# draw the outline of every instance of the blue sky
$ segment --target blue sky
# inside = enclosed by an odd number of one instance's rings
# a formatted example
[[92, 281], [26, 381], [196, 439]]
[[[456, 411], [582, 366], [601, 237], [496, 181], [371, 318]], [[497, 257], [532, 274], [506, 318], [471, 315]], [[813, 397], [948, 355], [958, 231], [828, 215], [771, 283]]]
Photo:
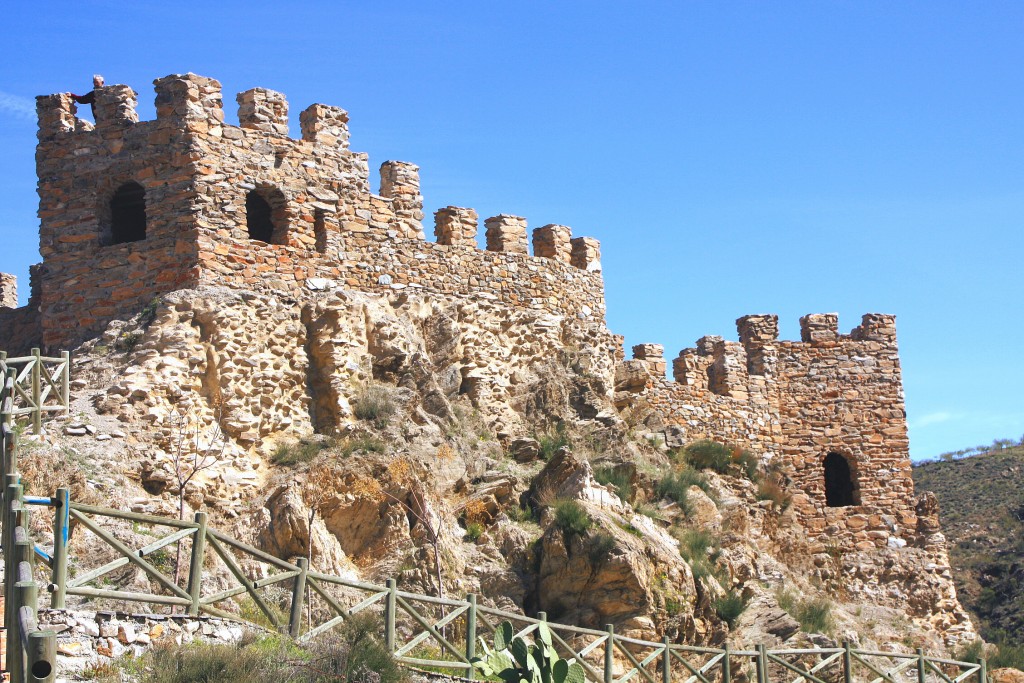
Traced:
[[778, 313], [784, 338], [797, 338], [800, 314], [837, 311], [846, 332], [867, 312], [897, 313], [914, 458], [1024, 434], [1021, 259], [1024, 236], [1024, 2], [589, 2], [447, 3], [113, 2], [15, 2], [6, 11], [0, 74], [1, 271], [17, 273], [27, 289], [27, 266], [38, 260], [34, 156], [34, 95], [87, 88], [94, 71], [139, 91], [141, 116], [153, 116], [153, 78], [191, 70], [223, 82], [228, 120], [234, 119], [234, 93], [258, 85], [280, 90], [290, 99], [295, 134], [300, 110], [315, 100], [350, 110], [353, 149], [370, 153], [371, 169], [390, 158], [419, 163], [428, 212], [449, 204], [475, 207], [482, 217], [504, 212], [526, 216], [533, 227], [556, 221], [602, 241], [610, 327], [632, 343], [663, 342], [669, 359], [707, 333], [735, 338], [734, 319], [747, 313]]

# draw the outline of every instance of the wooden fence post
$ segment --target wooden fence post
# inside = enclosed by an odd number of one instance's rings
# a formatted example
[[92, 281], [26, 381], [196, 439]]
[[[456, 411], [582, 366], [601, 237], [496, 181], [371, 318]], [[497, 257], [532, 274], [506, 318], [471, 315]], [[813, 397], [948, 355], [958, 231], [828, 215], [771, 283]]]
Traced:
[[926, 661], [923, 648], [917, 648], [916, 651], [918, 660], [917, 664], [918, 672], [918, 683], [927, 683]]
[[[466, 613], [466, 636], [465, 653], [467, 660], [471, 660], [475, 657], [475, 653], [477, 620], [477, 595], [471, 593], [466, 596], [469, 606]], [[475, 667], [471, 667], [467, 672], [466, 678], [475, 679]]]
[[731, 673], [730, 648], [728, 643], [725, 643], [724, 647], [722, 673], [723, 671], [723, 683], [731, 683]]
[[292, 638], [297, 638], [301, 631], [303, 610], [306, 587], [309, 558], [301, 557], [296, 560], [300, 572], [294, 579], [289, 624], [289, 633]]
[[986, 658], [982, 657], [979, 660], [980, 667], [978, 672], [979, 676], [979, 683], [988, 683], [987, 664]]
[[663, 683], [670, 683], [671, 679], [671, 663], [670, 640], [667, 634], [663, 638], [663, 645], [664, 649], [662, 657], [662, 679]]
[[16, 378], [16, 373], [14, 369], [8, 368], [4, 381], [4, 388], [8, 384], [12, 384], [12, 393], [8, 396], [4, 396], [0, 390], [0, 403], [8, 403], [9, 412], [3, 414], [2, 419], [6, 427], [4, 439], [3, 470], [4, 475], [17, 473], [17, 466], [16, 462], [17, 440], [13, 411], [14, 407], [13, 384]]
[[385, 610], [386, 646], [390, 652], [394, 652], [396, 648], [396, 628], [397, 588], [395, 579], [389, 578], [386, 582], [388, 593], [386, 599]]
[[52, 582], [54, 587], [51, 597], [51, 609], [63, 609], [65, 605], [68, 553], [70, 505], [69, 488], [57, 488], [54, 499], [54, 513], [53, 536], [54, 540], [52, 560]]
[[614, 624], [607, 624], [606, 627], [607, 636], [604, 663], [604, 683], [614, 683]]
[[33, 425], [33, 434], [40, 435], [42, 431], [41, 422], [42, 411], [41, 400], [41, 353], [39, 348], [31, 348], [31, 354], [33, 357], [30, 375], [32, 401], [35, 407], [32, 415]]
[[61, 355], [64, 365], [64, 370], [61, 382], [61, 402], [70, 416], [70, 372], [71, 368], [70, 361], [70, 353], [62, 350]]
[[202, 575], [206, 541], [207, 521], [207, 512], [195, 512], [194, 520], [198, 526], [193, 536], [187, 590], [191, 601], [188, 612], [190, 616], [198, 616], [200, 611], [201, 603]]
[[4, 595], [12, 597], [4, 602], [4, 623], [9, 626], [6, 631], [7, 638], [8, 670], [11, 670], [12, 658], [20, 644], [15, 623], [18, 606], [14, 589], [17, 580], [16, 575], [16, 554], [14, 544], [15, 536], [14, 529], [18, 525], [20, 514], [17, 506], [21, 499], [18, 475], [12, 474], [5, 477], [7, 484], [5, 488], [3, 519], [3, 547], [5, 572], [4, 577]]
[[843, 641], [843, 677], [844, 683], [852, 683], [853, 676], [852, 669], [853, 664], [852, 659], [851, 644], [847, 641]]
[[766, 646], [760, 643], [757, 647], [756, 670], [758, 683], [768, 683], [767, 660]]

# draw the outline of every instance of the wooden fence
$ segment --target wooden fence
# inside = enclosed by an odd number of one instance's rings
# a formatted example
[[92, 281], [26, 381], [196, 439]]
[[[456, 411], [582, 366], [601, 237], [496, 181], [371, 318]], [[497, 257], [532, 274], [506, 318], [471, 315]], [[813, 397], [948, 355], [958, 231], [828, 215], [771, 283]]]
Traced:
[[[984, 660], [968, 662], [926, 656], [920, 649], [913, 653], [861, 650], [850, 646], [783, 650], [712, 648], [630, 638], [615, 633], [612, 624], [600, 630], [549, 622], [543, 612], [533, 617], [484, 606], [474, 594], [459, 601], [400, 590], [393, 578], [380, 585], [314, 571], [305, 558], [288, 562], [209, 527], [206, 512], [185, 520], [86, 505], [71, 500], [67, 488], [58, 488], [52, 497], [24, 496], [17, 471], [15, 432], [10, 428], [14, 377], [7, 375], [0, 418], [5, 478], [2, 515], [8, 648], [13, 683], [53, 680], [54, 633], [37, 629], [35, 620], [37, 587], [31, 569], [36, 556], [50, 569], [50, 607], [62, 610], [71, 595], [98, 605], [121, 607], [137, 602], [159, 609], [226, 618], [284, 632], [304, 642], [321, 637], [359, 613], [372, 613], [380, 617], [382, 640], [400, 663], [472, 677], [478, 635], [492, 634], [503, 620], [511, 621], [519, 635], [529, 635], [546, 622], [559, 655], [579, 662], [593, 683], [673, 683], [989, 683]], [[35, 544], [29, 539], [26, 505], [51, 510], [53, 518], [52, 551]], [[89, 533], [107, 549], [106, 562], [94, 548], [88, 557], [72, 557], [72, 528], [81, 533], [74, 546]], [[150, 579], [147, 592], [123, 590], [122, 583], [141, 572]], [[171, 552], [183, 559], [179, 577]], [[125, 539], [147, 537], [141, 548]]]
[[19, 476], [16, 472], [17, 438], [12, 422], [15, 385], [13, 375], [6, 374], [3, 383], [3, 390], [0, 394], [0, 456], [5, 474], [0, 518], [0, 544], [3, 548], [4, 576], [3, 585], [7, 667], [12, 683], [31, 681], [52, 682], [55, 675], [56, 635], [54, 631], [39, 629], [37, 624], [38, 588], [34, 573], [36, 547], [29, 534], [29, 513], [25, 505]]
[[5, 391], [5, 396], [10, 395], [13, 401], [8, 417], [13, 418], [23, 415], [30, 415], [33, 427], [33, 433], [39, 435], [42, 430], [42, 418], [45, 413], [67, 411], [69, 407], [70, 360], [68, 351], [62, 352], [59, 358], [42, 356], [39, 348], [32, 348], [30, 356], [20, 357], [8, 357], [6, 352], [0, 350], [0, 374], [5, 378], [13, 376], [14, 382], [9, 392]]

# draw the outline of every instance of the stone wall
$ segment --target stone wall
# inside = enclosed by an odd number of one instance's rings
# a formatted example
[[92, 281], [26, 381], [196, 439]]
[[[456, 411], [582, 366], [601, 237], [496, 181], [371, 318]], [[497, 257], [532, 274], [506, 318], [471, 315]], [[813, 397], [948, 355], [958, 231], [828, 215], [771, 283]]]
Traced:
[[39, 611], [39, 628], [57, 631], [57, 664], [58, 676], [72, 676], [93, 664], [107, 662], [124, 656], [139, 657], [153, 646], [186, 644], [195, 641], [222, 643], [235, 643], [243, 638], [245, 631], [239, 623], [223, 619], [203, 616], [138, 614], [68, 610], [43, 610]]
[[[46, 266], [40, 304], [43, 343], [49, 347], [70, 346], [101, 331], [111, 319], [129, 317], [159, 294], [207, 283], [293, 295], [332, 287], [384, 292], [411, 287], [442, 294], [475, 295], [512, 306], [604, 320], [604, 301], [597, 240], [576, 238], [567, 252], [568, 229], [561, 226], [555, 239], [545, 239], [534, 257], [527, 254], [526, 219], [503, 215], [488, 219], [488, 251], [475, 248], [476, 215], [470, 208], [436, 214], [438, 243], [424, 241], [422, 198], [417, 165], [389, 160], [380, 167], [380, 196], [370, 192], [368, 155], [349, 150], [348, 113], [338, 108], [315, 103], [300, 114], [301, 139], [288, 138], [288, 103], [282, 94], [259, 87], [237, 95], [239, 126], [225, 125], [220, 83], [190, 73], [155, 80], [157, 119], [138, 122], [135, 91], [124, 85], [109, 86], [96, 90], [96, 127], [77, 118], [75, 104], [63, 93], [37, 99], [40, 125], [37, 155], [40, 203], [40, 252]], [[144, 195], [145, 239], [125, 238], [119, 227], [117, 198], [133, 182]], [[267, 212], [263, 229], [251, 227], [259, 211]]]
[[[862, 550], [889, 545], [901, 546], [916, 536], [917, 528], [894, 315], [868, 314], [849, 335], [839, 334], [835, 314], [805, 316], [801, 321], [801, 342], [779, 341], [776, 315], [747, 316], [738, 320], [739, 342], [709, 336], [699, 340], [695, 348], [684, 349], [673, 362], [674, 381], [667, 380], [661, 346], [650, 344], [634, 346], [634, 357], [618, 367], [616, 403], [621, 407], [644, 405], [660, 414], [667, 425], [666, 436], [672, 446], [705, 438], [749, 448], [780, 465], [794, 494], [793, 507], [809, 533], [823, 544], [837, 544]], [[830, 453], [840, 454], [852, 471], [854, 505], [828, 506], [825, 490], [824, 458]]]
[[13, 275], [0, 273], [0, 350], [5, 351], [12, 356], [26, 355], [32, 347], [40, 346], [41, 340], [40, 318], [38, 313], [39, 303], [39, 287], [41, 263], [30, 268], [31, 289], [28, 303], [22, 307], [17, 307], [17, 279]]

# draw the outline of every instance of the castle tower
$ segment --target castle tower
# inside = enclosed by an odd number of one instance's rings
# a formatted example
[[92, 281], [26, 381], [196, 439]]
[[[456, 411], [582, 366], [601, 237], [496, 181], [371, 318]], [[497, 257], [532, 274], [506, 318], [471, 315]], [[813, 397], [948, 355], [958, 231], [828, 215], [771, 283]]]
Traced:
[[[161, 293], [208, 284], [283, 292], [298, 296], [336, 286], [371, 291], [411, 286], [443, 294], [470, 295], [475, 289], [515, 304], [603, 320], [603, 283], [596, 267], [597, 241], [588, 239], [586, 248], [564, 246], [568, 228], [542, 243], [535, 257], [528, 254], [524, 219], [503, 215], [488, 220], [487, 251], [476, 248], [477, 216], [470, 208], [438, 210], [437, 243], [425, 241], [418, 165], [390, 160], [380, 166], [380, 195], [371, 193], [368, 155], [349, 150], [349, 115], [341, 108], [316, 103], [298, 113], [300, 139], [289, 138], [289, 104], [282, 92], [256, 87], [236, 95], [238, 126], [226, 124], [220, 82], [192, 73], [155, 79], [156, 120], [140, 121], [136, 112], [137, 92], [122, 84], [95, 89], [95, 126], [78, 118], [75, 102], [65, 93], [36, 98], [39, 121], [37, 158], [41, 256], [38, 311], [43, 346], [65, 348], [101, 331], [111, 319], [130, 317]], [[516, 273], [538, 268], [550, 275], [523, 280]], [[453, 260], [454, 245], [465, 246]]]

